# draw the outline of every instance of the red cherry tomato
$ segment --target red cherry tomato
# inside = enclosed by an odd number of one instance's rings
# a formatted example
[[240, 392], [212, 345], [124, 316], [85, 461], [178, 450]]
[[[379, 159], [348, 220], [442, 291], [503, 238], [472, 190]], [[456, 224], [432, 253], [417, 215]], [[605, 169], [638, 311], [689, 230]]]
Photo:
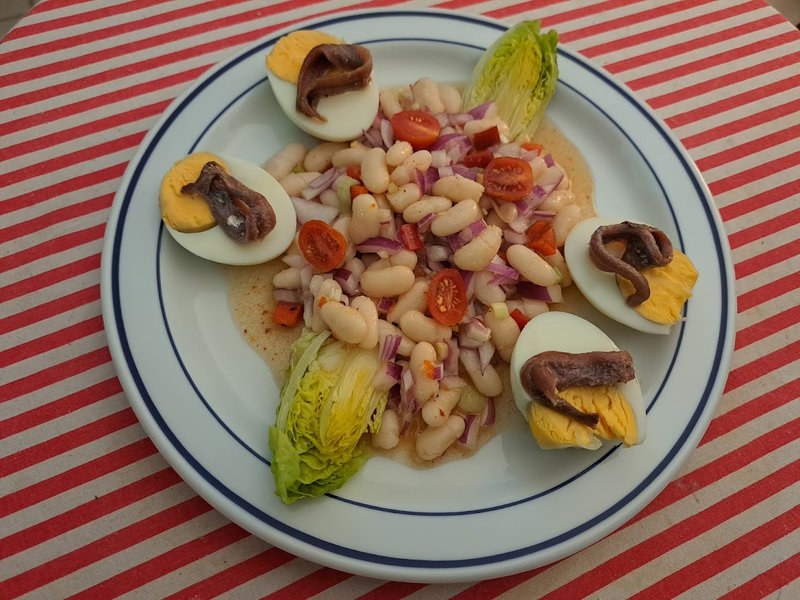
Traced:
[[467, 310], [467, 300], [465, 284], [461, 275], [457, 269], [449, 268], [437, 272], [431, 282], [427, 294], [427, 305], [432, 318], [443, 325], [450, 326], [457, 324], [462, 320]]
[[516, 202], [522, 200], [531, 192], [533, 185], [533, 174], [529, 163], [517, 157], [500, 156], [495, 158], [485, 167], [483, 181], [485, 192], [499, 201], [508, 202]]
[[428, 112], [409, 110], [396, 113], [391, 117], [391, 123], [393, 132], [396, 139], [409, 142], [415, 150], [425, 149], [431, 145], [438, 138], [440, 131], [440, 125], [436, 118]]
[[482, 150], [494, 145], [499, 144], [501, 141], [498, 126], [492, 126], [487, 129], [478, 132], [473, 135], [473, 145], [476, 150]]
[[341, 265], [344, 259], [347, 244], [343, 235], [338, 231], [323, 221], [319, 220], [309, 220], [301, 226], [298, 236], [298, 244], [301, 252], [307, 261], [316, 269], [320, 271], [329, 271]]
[[540, 220], [534, 222], [526, 232], [526, 245], [541, 255], [546, 256], [555, 254], [557, 250], [557, 244], [554, 230], [551, 223], [547, 221]]
[[479, 151], [469, 152], [464, 158], [464, 165], [468, 167], [478, 167], [483, 168], [487, 166], [493, 157], [493, 153], [489, 150], [481, 150]]
[[411, 251], [416, 251], [421, 249], [424, 247], [424, 243], [418, 232], [417, 224], [411, 223], [404, 223], [398, 230], [397, 236], [399, 241], [403, 244], [405, 248]]

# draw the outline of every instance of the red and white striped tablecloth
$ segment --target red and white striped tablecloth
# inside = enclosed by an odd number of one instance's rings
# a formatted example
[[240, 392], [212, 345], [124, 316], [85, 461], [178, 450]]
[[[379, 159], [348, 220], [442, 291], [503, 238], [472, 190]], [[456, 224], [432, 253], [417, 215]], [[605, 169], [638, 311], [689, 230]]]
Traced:
[[[388, 598], [800, 598], [800, 185], [800, 32], [762, 0], [414, 1], [321, 2], [236, 0], [44, 0], [0, 42], [0, 487], [0, 598]], [[736, 344], [726, 390], [706, 434], [677, 477], [634, 520], [584, 550], [543, 568], [478, 583], [416, 584], [381, 581], [321, 567], [268, 544], [233, 524], [193, 492], [163, 459], [140, 426], [123, 393], [108, 351], [100, 308], [100, 259], [106, 220], [123, 172], [144, 136], [172, 100], [208, 68], [252, 41], [302, 19], [340, 10], [391, 6], [446, 9], [498, 18], [508, 23], [536, 17], [559, 31], [561, 43], [577, 51], [632, 88], [677, 135], [698, 165], [719, 209], [732, 250], [738, 303]]]

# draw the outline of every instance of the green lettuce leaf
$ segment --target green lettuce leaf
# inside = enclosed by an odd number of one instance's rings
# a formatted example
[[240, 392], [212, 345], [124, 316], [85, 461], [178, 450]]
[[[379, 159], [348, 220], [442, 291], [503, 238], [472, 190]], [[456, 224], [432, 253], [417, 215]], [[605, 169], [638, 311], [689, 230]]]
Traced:
[[375, 389], [371, 382], [381, 365], [377, 352], [364, 350], [338, 341], [329, 341], [330, 332], [316, 334], [306, 330], [292, 347], [292, 358], [278, 407], [276, 422], [269, 430], [268, 442], [273, 455], [271, 468], [275, 482], [276, 493], [287, 505], [301, 498], [316, 497], [339, 488], [361, 468], [370, 455], [370, 447], [363, 434], [378, 430], [388, 393]]
[[498, 115], [509, 125], [509, 138], [520, 142], [531, 141], [544, 116], [545, 110], [555, 91], [558, 74], [557, 55], [558, 34], [554, 29], [540, 34], [540, 21], [521, 21], [497, 39], [481, 56], [464, 90], [462, 99], [465, 111], [489, 101], [495, 101]]

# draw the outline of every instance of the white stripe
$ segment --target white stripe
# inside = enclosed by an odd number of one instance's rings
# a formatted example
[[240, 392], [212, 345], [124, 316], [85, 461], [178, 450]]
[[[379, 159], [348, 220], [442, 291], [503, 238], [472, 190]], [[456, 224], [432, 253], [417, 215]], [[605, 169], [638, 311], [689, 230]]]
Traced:
[[[794, 167], [768, 173], [768, 177], [761, 179], [756, 179], [721, 192], [714, 195], [714, 203], [720, 209], [755, 197], [770, 189], [775, 188], [798, 181], [798, 171], [800, 171], [800, 167]], [[707, 182], [713, 183], [713, 180], [706, 179]]]
[[800, 292], [797, 290], [792, 290], [773, 299], [772, 301], [758, 305], [747, 310], [740, 312], [737, 316], [738, 329], [741, 330], [745, 328], [761, 322], [765, 319], [781, 313], [785, 311], [787, 307], [800, 305]]

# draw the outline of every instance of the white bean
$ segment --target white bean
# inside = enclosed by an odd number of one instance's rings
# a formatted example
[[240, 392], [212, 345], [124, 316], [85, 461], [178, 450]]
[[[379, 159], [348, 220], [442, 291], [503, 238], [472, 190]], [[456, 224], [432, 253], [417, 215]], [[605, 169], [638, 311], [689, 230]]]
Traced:
[[386, 197], [392, 208], [396, 212], [402, 212], [406, 208], [421, 198], [421, 191], [417, 182], [406, 182], [387, 192]]
[[448, 84], [438, 83], [439, 96], [444, 107], [444, 112], [451, 114], [460, 112], [462, 108], [462, 94], [455, 86]]
[[459, 355], [460, 360], [476, 389], [485, 396], [490, 397], [498, 396], [502, 391], [502, 381], [496, 369], [491, 364], [487, 365], [483, 371], [481, 370], [480, 359], [477, 352], [468, 352], [462, 351]]
[[413, 154], [413, 148], [409, 142], [402, 140], [398, 140], [386, 151], [386, 163], [391, 167], [395, 167], [400, 165]]
[[458, 403], [461, 396], [461, 390], [454, 388], [448, 388], [440, 386], [439, 391], [424, 404], [421, 410], [421, 415], [425, 423], [432, 427], [438, 427], [445, 424], [452, 410]]
[[374, 447], [388, 450], [394, 448], [399, 443], [400, 437], [400, 427], [399, 418], [396, 412], [388, 408], [383, 411], [381, 418], [381, 424], [379, 430], [372, 435], [371, 443]]
[[502, 231], [498, 226], [490, 225], [477, 236], [464, 246], [458, 249], [454, 254], [453, 260], [456, 265], [463, 270], [478, 271], [485, 269], [497, 253], [502, 243]]
[[390, 265], [403, 265], [413, 270], [416, 267], [418, 259], [416, 252], [404, 248], [389, 256]]
[[336, 189], [332, 188], [327, 188], [321, 192], [319, 198], [321, 204], [332, 207], [339, 208], [340, 203]]
[[494, 126], [498, 126], [498, 130], [501, 140], [508, 140], [509, 129], [507, 124], [502, 119], [497, 116], [488, 116], [482, 119], [475, 119], [464, 124], [463, 130], [465, 134], [470, 137], [474, 136], [475, 134], [486, 130]]
[[331, 157], [332, 165], [336, 167], [344, 167], [360, 165], [363, 158], [367, 150], [365, 147], [356, 146], [354, 147], [349, 147], [338, 151]]
[[482, 213], [476, 201], [471, 199], [467, 199], [459, 202], [435, 218], [431, 224], [431, 231], [435, 236], [444, 237], [456, 233], [482, 217]]
[[263, 166], [264, 170], [266, 171], [279, 181], [291, 173], [295, 167], [302, 164], [307, 151], [307, 148], [301, 143], [295, 142], [289, 144], [268, 159]]
[[416, 344], [411, 353], [409, 363], [409, 367], [414, 377], [413, 391], [415, 399], [418, 403], [423, 404], [439, 391], [439, 381], [433, 378], [433, 371], [437, 357], [435, 348], [431, 343], [422, 341]]
[[379, 98], [379, 103], [383, 113], [390, 119], [395, 114], [403, 110], [396, 90], [387, 90], [380, 93]]
[[426, 341], [432, 344], [449, 340], [452, 336], [452, 329], [439, 323], [433, 319], [416, 310], [408, 310], [399, 317], [399, 325], [404, 334], [416, 342]]
[[410, 289], [414, 283], [415, 279], [413, 271], [405, 265], [396, 265], [381, 269], [371, 270], [369, 269], [362, 274], [360, 281], [362, 292], [368, 296], [374, 298], [399, 296]]
[[335, 301], [328, 301], [320, 306], [319, 311], [322, 319], [331, 331], [335, 338], [349, 344], [359, 344], [366, 338], [368, 331], [368, 327], [365, 318], [354, 308]]
[[431, 166], [432, 158], [430, 151], [422, 149], [415, 152], [403, 162], [403, 166], [411, 167], [421, 172], [425, 172]]
[[498, 318], [490, 309], [484, 316], [484, 322], [491, 331], [491, 340], [495, 347], [500, 357], [506, 362], [510, 362], [512, 352], [520, 333], [520, 329], [515, 320], [509, 316], [502, 318]]
[[350, 306], [360, 313], [366, 322], [367, 326], [367, 330], [365, 335], [358, 345], [364, 349], [372, 349], [377, 345], [378, 339], [378, 332], [377, 328], [378, 314], [375, 304], [370, 298], [360, 295], [351, 299]]
[[506, 252], [507, 259], [511, 266], [517, 270], [523, 278], [535, 284], [545, 286], [554, 285], [560, 281], [559, 273], [538, 254], [533, 250], [522, 244], [514, 244], [509, 246]]
[[557, 212], [566, 206], [574, 203], [575, 199], [573, 194], [568, 191], [555, 190], [546, 196], [546, 197], [537, 208], [536, 210]]
[[433, 460], [441, 455], [463, 434], [465, 427], [465, 422], [463, 418], [457, 415], [450, 415], [445, 423], [439, 427], [428, 427], [416, 438], [415, 447], [418, 456], [424, 460]]
[[344, 215], [337, 218], [331, 225], [335, 229], [341, 233], [344, 237], [347, 245], [345, 255], [343, 262], [347, 261], [354, 257], [356, 252], [355, 246], [352, 242], [349, 231], [351, 218], [349, 215]]
[[403, 217], [406, 222], [411, 223], [417, 223], [429, 214], [443, 212], [450, 208], [452, 204], [450, 200], [441, 196], [423, 195], [420, 200], [406, 207], [403, 211]]
[[321, 174], [318, 172], [301, 172], [297, 173], [291, 173], [279, 180], [281, 185], [289, 196], [299, 196], [302, 191], [307, 187], [310, 182], [317, 178]]
[[413, 84], [412, 89], [415, 102], [423, 109], [434, 114], [438, 114], [444, 112], [445, 108], [439, 96], [439, 89], [437, 83], [429, 78], [421, 78]]
[[290, 267], [276, 273], [273, 277], [273, 284], [274, 288], [278, 288], [299, 289], [301, 286], [301, 281], [300, 270], [295, 267]]
[[321, 143], [309, 150], [304, 159], [303, 164], [306, 171], [314, 171], [323, 172], [332, 166], [332, 157], [338, 151], [347, 148], [348, 144], [344, 142], [337, 142], [327, 141]]
[[506, 299], [506, 293], [500, 285], [490, 283], [497, 275], [487, 270], [483, 270], [475, 273], [472, 281], [473, 285], [474, 297], [487, 306], [497, 302], [504, 302]]
[[413, 167], [402, 164], [393, 169], [390, 174], [390, 181], [397, 186], [401, 186], [404, 184], [411, 182], [416, 182], [416, 175]]
[[378, 236], [380, 228], [380, 213], [377, 203], [371, 194], [360, 194], [353, 199], [351, 204], [352, 214], [348, 229], [350, 238], [355, 245], [359, 244], [370, 238]]
[[412, 340], [403, 334], [403, 332], [396, 326], [383, 319], [379, 319], [377, 323], [378, 337], [378, 344], [382, 347], [384, 341], [387, 336], [392, 335], [400, 336], [401, 340], [396, 354], [409, 357], [416, 343]]
[[427, 293], [429, 286], [429, 280], [426, 278], [417, 278], [409, 290], [402, 294], [390, 309], [386, 316], [387, 320], [391, 323], [399, 323], [399, 320], [404, 313], [410, 310], [415, 310], [421, 313], [425, 311], [427, 306]]
[[390, 181], [389, 173], [387, 168], [386, 159], [386, 151], [382, 148], [377, 147], [368, 149], [363, 156], [360, 164], [362, 181], [367, 189], [373, 193], [382, 193], [387, 191]]
[[336, 281], [331, 278], [324, 278], [319, 275], [314, 275], [309, 285], [310, 290], [314, 297], [313, 308], [309, 326], [314, 332], [318, 333], [323, 331], [328, 327], [321, 315], [320, 307], [326, 303], [338, 304], [342, 296], [341, 286]]
[[558, 211], [552, 221], [552, 225], [556, 240], [557, 247], [562, 247], [569, 233], [572, 229], [581, 219], [581, 208], [575, 204], [571, 204], [564, 207]]
[[484, 186], [479, 183], [461, 175], [456, 174], [454, 175], [447, 175], [438, 179], [433, 185], [432, 192], [435, 195], [445, 196], [454, 202], [459, 202], [468, 199], [479, 200], [484, 191]]
[[500, 203], [494, 208], [496, 213], [504, 223], [511, 223], [517, 218], [518, 214], [518, 210], [515, 204], [510, 202]]

